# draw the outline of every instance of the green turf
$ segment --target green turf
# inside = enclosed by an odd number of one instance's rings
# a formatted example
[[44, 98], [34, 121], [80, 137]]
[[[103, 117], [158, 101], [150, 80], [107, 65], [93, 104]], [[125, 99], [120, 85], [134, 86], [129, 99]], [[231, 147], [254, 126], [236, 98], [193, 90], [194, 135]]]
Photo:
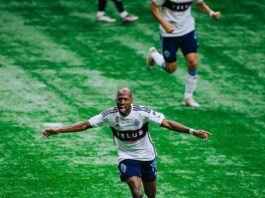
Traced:
[[[0, 0], [0, 7], [0, 185], [0, 197], [131, 197], [127, 185], [120, 183], [116, 165], [117, 157], [110, 130], [106, 128], [93, 129], [82, 133], [55, 136], [45, 140], [40, 137], [40, 131], [50, 123], [68, 124], [87, 119], [105, 109], [114, 105], [115, 90], [124, 86], [130, 87], [135, 93], [135, 103], [148, 106], [164, 113], [166, 117], [195, 128], [201, 128], [212, 131], [213, 135], [206, 143], [194, 137], [178, 134], [151, 125], [151, 134], [159, 155], [158, 160], [158, 198], [245, 197], [265, 197], [265, 151], [264, 147], [265, 115], [265, 65], [264, 2], [260, 0], [250, 1], [244, 0], [206, 1], [214, 10], [220, 10], [223, 14], [222, 20], [217, 22], [193, 8], [193, 13], [197, 22], [197, 32], [200, 43], [199, 57], [200, 75], [196, 96], [202, 107], [198, 109], [191, 109], [182, 105], [182, 97], [184, 86], [185, 62], [179, 53], [179, 70], [170, 76], [159, 69], [147, 71], [145, 67], [145, 54], [149, 47], [154, 46], [159, 47], [158, 25], [148, 10], [149, 0], [124, 1], [125, 7], [132, 13], [141, 17], [137, 23], [126, 26], [121, 25], [119, 20], [114, 24], [95, 23], [96, 1], [50, 0]], [[119, 19], [113, 4], [110, 0], [106, 11], [112, 16]]]

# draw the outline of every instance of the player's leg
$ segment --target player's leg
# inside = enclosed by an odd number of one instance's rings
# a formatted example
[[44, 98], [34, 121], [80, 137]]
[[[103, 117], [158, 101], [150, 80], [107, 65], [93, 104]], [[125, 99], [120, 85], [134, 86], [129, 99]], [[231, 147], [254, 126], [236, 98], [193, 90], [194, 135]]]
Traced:
[[143, 196], [142, 190], [141, 187], [141, 178], [137, 176], [133, 176], [127, 179], [127, 183], [129, 187], [133, 198], [142, 198]]
[[194, 32], [191, 32], [183, 37], [184, 41], [182, 46], [181, 47], [183, 53], [185, 57], [187, 64], [187, 72], [185, 78], [185, 84], [184, 101], [187, 106], [195, 107], [199, 107], [200, 106], [193, 98], [193, 94], [196, 88], [197, 82], [198, 58], [197, 51], [198, 47], [198, 43]]
[[144, 187], [145, 194], [146, 194], [148, 198], [155, 198], [156, 194], [156, 179], [157, 171], [156, 164], [156, 160], [154, 159], [155, 160], [141, 162], [141, 175]]
[[187, 64], [188, 66], [188, 70], [185, 79], [186, 82], [185, 87], [184, 99], [187, 106], [195, 107], [199, 107], [200, 106], [193, 98], [193, 92], [195, 91], [197, 83], [197, 53], [190, 53], [186, 55]]
[[156, 196], [156, 181], [149, 182], [147, 181], [143, 181], [144, 188], [145, 194], [146, 194], [148, 198], [155, 198]]
[[121, 20], [122, 18], [122, 23], [125, 24], [127, 24], [135, 21], [138, 20], [138, 16], [129, 15], [129, 14], [124, 8], [122, 0], [113, 0], [114, 3], [116, 7], [120, 14]]
[[157, 65], [169, 73], [173, 73], [177, 68], [176, 54], [177, 50], [177, 46], [175, 42], [175, 38], [173, 37], [162, 37], [161, 35], [161, 46], [163, 54], [163, 55], [158, 52], [155, 47], [151, 47], [148, 52], [146, 59], [146, 64], [148, 68], [148, 69], [152, 69], [155, 63]]
[[120, 172], [120, 177], [121, 181], [126, 182], [127, 182], [128, 185], [132, 194], [133, 198], [139, 198], [143, 197], [143, 194], [141, 188], [141, 183], [142, 181], [140, 177], [141, 176], [140, 163], [138, 160], [133, 160], [127, 159], [122, 161], [121, 161], [118, 166], [118, 168]]
[[99, 0], [98, 3], [98, 10], [96, 16], [96, 20], [102, 22], [114, 23], [116, 20], [112, 18], [111, 18], [108, 16], [106, 16], [105, 11], [106, 6], [107, 4], [107, 0]]

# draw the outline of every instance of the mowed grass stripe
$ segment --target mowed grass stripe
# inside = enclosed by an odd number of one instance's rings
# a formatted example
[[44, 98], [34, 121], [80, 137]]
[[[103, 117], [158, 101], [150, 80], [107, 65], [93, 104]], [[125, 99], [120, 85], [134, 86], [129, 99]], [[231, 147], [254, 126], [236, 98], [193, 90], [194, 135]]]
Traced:
[[[56, 93], [61, 95], [62, 97], [67, 99], [72, 106], [76, 104], [73, 102], [72, 97], [76, 96], [76, 99], [81, 99], [80, 104], [91, 101], [88, 97], [87, 101], [84, 96], [87, 95], [86, 93], [82, 93], [82, 89], [79, 89], [78, 87], [85, 87], [87, 88], [92, 87], [89, 93], [94, 92], [91, 90], [102, 90], [105, 81], [104, 77], [100, 77], [100, 72], [94, 71], [90, 71], [86, 69], [81, 69], [76, 66], [80, 65], [84, 65], [84, 62], [81, 57], [80, 57], [69, 50], [65, 50], [66, 46], [60, 46], [51, 40], [41, 32], [30, 27], [22, 25], [24, 24], [23, 19], [5, 12], [4, 16], [11, 20], [9, 24], [6, 19], [6, 23], [10, 27], [17, 27], [18, 31], [14, 31], [12, 38], [14, 41], [6, 43], [8, 47], [12, 48], [8, 51], [13, 54], [19, 53], [26, 54], [22, 52], [17, 51], [17, 48], [12, 47], [12, 43], [19, 43], [30, 44], [31, 52], [38, 53], [32, 56], [29, 53], [27, 57], [24, 57], [24, 61], [21, 57], [15, 58], [17, 62], [18, 61], [33, 75], [41, 81], [46, 85], [51, 87]], [[126, 84], [121, 81], [115, 83], [113, 79], [112, 83], [106, 84], [110, 87], [104, 87], [106, 90], [103, 97], [106, 98], [113, 99], [114, 94], [112, 90], [115, 90], [120, 86], [116, 84]], [[68, 75], [72, 76], [68, 79], [71, 81], [77, 76], [83, 80], [85, 80], [83, 84], [78, 86], [77, 84], [77, 89], [73, 89], [69, 88], [67, 82], [63, 79]], [[55, 68], [43, 70], [43, 66], [44, 68], [47, 66], [37, 64], [40, 60], [44, 62], [54, 64]], [[70, 70], [59, 68], [59, 72], [56, 66], [56, 64], [62, 64], [64, 65], [69, 64], [68, 67], [77, 67]], [[10, 41], [11, 37], [7, 34], [3, 34], [5, 41]], [[20, 32], [31, 32], [31, 35], [27, 34], [21, 35]], [[62, 92], [56, 87], [60, 85], [60, 88], [65, 88]], [[26, 50], [24, 47], [18, 45], [19, 49]], [[91, 86], [94, 82], [96, 86]], [[71, 98], [66, 95], [70, 94]], [[81, 108], [81, 105], [76, 107]], [[90, 104], [91, 108], [94, 107]], [[100, 78], [104, 78], [101, 81]], [[2, 30], [5, 32], [5, 29]]]

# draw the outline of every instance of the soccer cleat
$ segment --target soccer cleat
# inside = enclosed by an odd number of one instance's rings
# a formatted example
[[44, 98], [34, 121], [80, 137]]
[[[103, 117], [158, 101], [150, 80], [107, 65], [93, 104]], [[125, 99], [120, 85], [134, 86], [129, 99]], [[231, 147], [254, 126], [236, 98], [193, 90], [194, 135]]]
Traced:
[[151, 56], [153, 52], [157, 52], [157, 49], [154, 47], [150, 47], [152, 48], [149, 48], [146, 58], [146, 63], [147, 69], [151, 70], [152, 68], [153, 70], [154, 62], [154, 61]]
[[125, 25], [133, 22], [138, 20], [139, 17], [138, 16], [128, 15], [130, 14], [126, 15], [127, 16], [120, 18], [122, 19], [122, 23]]
[[101, 22], [113, 23], [116, 22], [116, 19], [111, 18], [105, 15], [101, 15], [103, 16], [96, 17], [96, 21]]
[[186, 98], [184, 101], [185, 105], [191, 107], [200, 107], [200, 105], [192, 98]]

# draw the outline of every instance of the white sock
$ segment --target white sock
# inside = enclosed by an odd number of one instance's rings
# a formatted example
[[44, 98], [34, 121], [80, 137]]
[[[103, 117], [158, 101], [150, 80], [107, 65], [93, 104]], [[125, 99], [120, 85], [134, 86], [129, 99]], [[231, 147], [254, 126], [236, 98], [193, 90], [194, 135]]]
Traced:
[[166, 64], [165, 63], [164, 57], [158, 52], [156, 51], [152, 53], [151, 56], [155, 63], [164, 69]]
[[105, 12], [103, 11], [97, 11], [96, 17], [101, 17], [105, 15]]
[[193, 97], [193, 93], [196, 87], [197, 81], [197, 75], [191, 75], [188, 73], [187, 72], [185, 79], [185, 84], [186, 82], [185, 88], [184, 99], [191, 98]]
[[127, 16], [128, 14], [128, 12], [126, 11], [124, 11], [120, 13], [120, 17], [123, 18]]

